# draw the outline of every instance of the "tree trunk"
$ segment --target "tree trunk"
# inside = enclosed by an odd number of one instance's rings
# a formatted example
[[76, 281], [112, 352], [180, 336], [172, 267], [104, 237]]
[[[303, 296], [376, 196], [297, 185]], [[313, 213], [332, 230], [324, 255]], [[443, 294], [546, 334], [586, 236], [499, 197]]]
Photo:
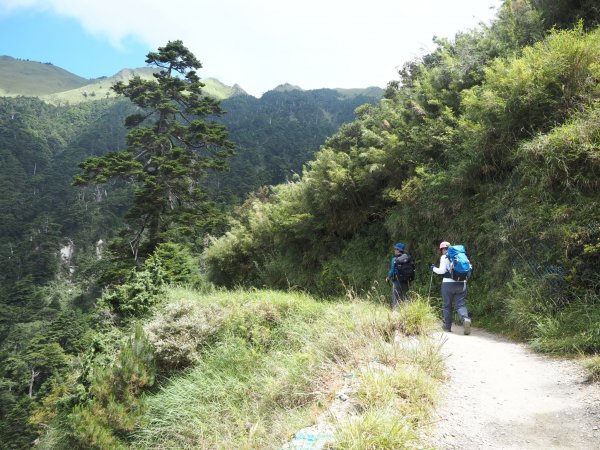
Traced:
[[36, 379], [40, 372], [36, 372], [35, 370], [36, 369], [32, 367], [31, 370], [31, 377], [29, 389], [29, 397], [32, 398], [33, 391], [33, 387], [35, 379]]

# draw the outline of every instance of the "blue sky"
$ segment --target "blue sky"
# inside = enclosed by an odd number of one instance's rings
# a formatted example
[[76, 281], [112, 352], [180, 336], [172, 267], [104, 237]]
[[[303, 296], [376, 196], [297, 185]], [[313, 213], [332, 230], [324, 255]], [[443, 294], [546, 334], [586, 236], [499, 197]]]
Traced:
[[0, 16], [0, 54], [42, 62], [50, 62], [60, 67], [85, 78], [97, 78], [101, 76], [110, 76], [127, 67], [145, 67], [145, 54], [154, 49], [131, 36], [127, 37], [120, 46], [114, 46], [106, 38], [88, 33], [77, 20], [59, 16], [51, 12], [29, 10], [8, 16]]
[[358, 0], [331, 1], [317, 0], [0, 0], [0, 54], [54, 64], [87, 79], [113, 75], [123, 68], [143, 67], [146, 54], [171, 40], [181, 39], [202, 63], [201, 78], [214, 77], [229, 85], [237, 84], [253, 95], [258, 96], [282, 83], [290, 83], [306, 89], [384, 86], [397, 78], [397, 70], [405, 62], [433, 50], [432, 36], [453, 37], [457, 31], [464, 31], [490, 21], [502, 0]]

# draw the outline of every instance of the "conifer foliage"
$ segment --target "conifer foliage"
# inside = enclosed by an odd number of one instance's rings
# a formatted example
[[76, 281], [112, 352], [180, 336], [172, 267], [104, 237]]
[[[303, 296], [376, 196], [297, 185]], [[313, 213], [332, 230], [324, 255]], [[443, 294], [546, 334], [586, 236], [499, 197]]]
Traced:
[[135, 76], [129, 83], [118, 82], [113, 87], [114, 92], [129, 98], [139, 108], [138, 112], [127, 117], [125, 124], [130, 130], [125, 151], [111, 153], [98, 157], [90, 157], [79, 165], [83, 172], [74, 178], [74, 185], [101, 184], [113, 179], [121, 179], [136, 186], [133, 203], [126, 217], [128, 227], [113, 244], [112, 248], [121, 259], [126, 255], [136, 261], [150, 255], [160, 242], [184, 240], [192, 243], [198, 230], [208, 231], [215, 222], [215, 211], [199, 184], [207, 171], [226, 169], [229, 156], [233, 153], [233, 145], [227, 138], [225, 127], [211, 120], [223, 113], [217, 101], [203, 94], [200, 79], [195, 71], [203, 66], [179, 39], [147, 55], [146, 63], [161, 69], [150, 82]]

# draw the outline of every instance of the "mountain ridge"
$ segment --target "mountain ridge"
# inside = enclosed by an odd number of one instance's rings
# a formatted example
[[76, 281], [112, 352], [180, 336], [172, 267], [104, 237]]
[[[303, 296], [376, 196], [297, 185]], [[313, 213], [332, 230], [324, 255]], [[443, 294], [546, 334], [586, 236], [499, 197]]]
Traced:
[[[124, 68], [113, 75], [89, 79], [84, 78], [53, 64], [20, 59], [4, 55], [0, 59], [0, 97], [30, 96], [39, 98], [48, 103], [57, 105], [69, 103], [73, 104], [105, 98], [116, 97], [111, 88], [116, 81], [127, 81], [135, 76], [139, 76], [144, 79], [153, 79], [152, 74], [157, 70], [148, 67], [134, 68]], [[227, 85], [212, 77], [200, 79], [204, 86], [203, 90], [206, 94], [219, 100], [224, 100], [239, 95], [246, 95], [258, 98], [248, 93], [237, 83], [232, 86]], [[373, 96], [373, 90], [384, 92], [381, 88], [373, 86], [362, 88], [321, 88], [336, 91], [343, 97], [355, 97], [367, 92]], [[311, 91], [316, 89], [305, 90], [298, 86], [287, 83], [283, 83], [266, 92]]]

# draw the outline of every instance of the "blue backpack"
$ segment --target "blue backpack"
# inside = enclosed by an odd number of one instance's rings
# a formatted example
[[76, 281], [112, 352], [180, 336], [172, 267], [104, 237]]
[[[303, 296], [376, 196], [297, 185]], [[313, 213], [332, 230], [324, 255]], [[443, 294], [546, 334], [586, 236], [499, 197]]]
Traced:
[[447, 254], [450, 264], [450, 274], [452, 279], [456, 281], [465, 281], [470, 277], [473, 268], [466, 254], [466, 251], [463, 245], [455, 245], [448, 248]]

